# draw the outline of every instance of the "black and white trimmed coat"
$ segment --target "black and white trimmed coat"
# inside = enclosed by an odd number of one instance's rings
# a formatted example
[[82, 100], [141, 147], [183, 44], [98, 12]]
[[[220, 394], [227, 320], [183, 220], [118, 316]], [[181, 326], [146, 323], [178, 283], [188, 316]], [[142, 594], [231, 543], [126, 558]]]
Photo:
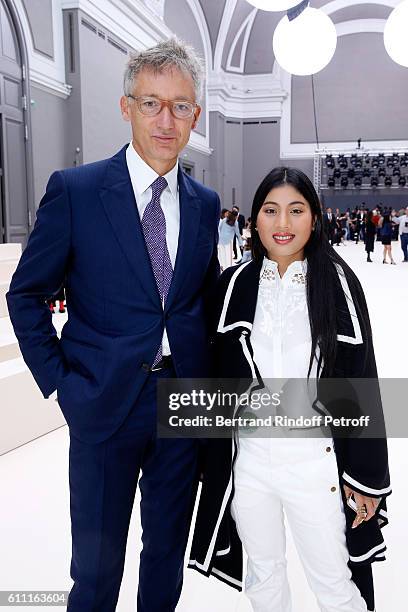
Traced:
[[[373, 438], [336, 438], [334, 431], [333, 436], [346, 520], [346, 538], [353, 577], [367, 601], [368, 609], [373, 609], [371, 563], [385, 559], [386, 548], [380, 528], [387, 524], [386, 498], [391, 492], [388, 465], [387, 443], [385, 437]], [[203, 481], [188, 566], [208, 576], [212, 575], [241, 591], [243, 570], [242, 547], [230, 510], [234, 489], [233, 467], [237, 452], [237, 441], [233, 439], [213, 439], [208, 441], [203, 463]], [[215, 377], [257, 380], [263, 386], [253, 355], [251, 334], [255, 313], [262, 262], [253, 261], [227, 269], [220, 277], [216, 291], [213, 344]], [[353, 297], [341, 267], [337, 266], [332, 278], [335, 285], [337, 330], [337, 352], [333, 378], [346, 379], [358, 378], [371, 379], [368, 389], [351, 404], [351, 411], [346, 407], [346, 412], [382, 415], [381, 399], [370, 327], [362, 325], [357, 312], [363, 312], [365, 320], [369, 321], [364, 294], [358, 282], [358, 290]], [[355, 529], [350, 529], [356, 513], [346, 505], [343, 490], [344, 483], [357, 492], [380, 499], [375, 516]], [[331, 386], [330, 406], [325, 405], [328, 412], [336, 412], [340, 403], [340, 411], [344, 414], [344, 384], [340, 384], [342, 392], [341, 402], [333, 401], [333, 386]], [[318, 404], [324, 406], [324, 387], [325, 371], [324, 367], [318, 382]]]

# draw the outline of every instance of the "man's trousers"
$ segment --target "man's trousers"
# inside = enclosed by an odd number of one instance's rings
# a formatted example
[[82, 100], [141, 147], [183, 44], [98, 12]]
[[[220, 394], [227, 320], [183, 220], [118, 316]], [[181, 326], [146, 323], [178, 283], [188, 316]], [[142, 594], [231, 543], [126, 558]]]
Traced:
[[69, 596], [68, 612], [113, 612], [116, 608], [123, 573], [129, 523], [140, 473], [142, 541], [143, 545], [140, 561], [137, 612], [170, 612], [175, 610], [182, 588], [184, 556], [192, 510], [192, 499], [196, 485], [197, 441], [185, 439], [157, 439], [156, 434], [156, 388], [159, 378], [176, 376], [171, 369], [150, 374], [136, 404], [121, 427], [106, 441], [92, 445], [84, 443], [71, 435], [69, 460], [71, 505], [72, 547], [71, 575], [75, 583]]

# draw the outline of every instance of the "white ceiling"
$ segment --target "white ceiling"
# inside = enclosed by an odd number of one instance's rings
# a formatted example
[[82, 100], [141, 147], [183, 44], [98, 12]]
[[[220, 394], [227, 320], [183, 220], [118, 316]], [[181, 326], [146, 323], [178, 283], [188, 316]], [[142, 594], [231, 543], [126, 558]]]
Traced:
[[[257, 10], [245, 0], [189, 0], [188, 3], [198, 18], [200, 12], [208, 32], [215, 70], [222, 68], [228, 72], [234, 72], [240, 74], [263, 74], [272, 72], [274, 60], [272, 48], [272, 36], [277, 24], [284, 14]], [[331, 18], [337, 23], [355, 20], [386, 19], [399, 0], [330, 0], [311, 0], [310, 5], [315, 8], [323, 8], [330, 13]], [[194, 10], [195, 5], [199, 10]]]

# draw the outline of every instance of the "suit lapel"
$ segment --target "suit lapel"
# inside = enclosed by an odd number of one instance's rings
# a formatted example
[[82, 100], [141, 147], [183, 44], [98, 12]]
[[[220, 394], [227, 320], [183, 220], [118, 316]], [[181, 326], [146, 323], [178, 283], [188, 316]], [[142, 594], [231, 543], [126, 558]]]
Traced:
[[200, 224], [201, 211], [199, 198], [187, 176], [179, 169], [178, 176], [180, 211], [180, 227], [177, 253], [172, 282], [167, 300], [165, 306], [165, 310], [169, 309], [177, 296], [183, 284], [186, 273], [189, 271], [194, 252]]
[[146, 293], [157, 306], [161, 307], [161, 302], [152, 270], [149, 257], [145, 243], [133, 189], [126, 161], [126, 146], [117, 154], [111, 158], [102, 188], [100, 190], [100, 196], [107, 216], [118, 241], [135, 274], [142, 284]]

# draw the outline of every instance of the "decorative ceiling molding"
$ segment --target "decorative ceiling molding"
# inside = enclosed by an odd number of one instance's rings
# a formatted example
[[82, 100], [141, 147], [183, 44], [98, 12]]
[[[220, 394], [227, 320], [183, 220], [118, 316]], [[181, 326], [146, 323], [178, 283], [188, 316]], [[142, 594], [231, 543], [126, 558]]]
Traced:
[[164, 8], [165, 0], [143, 0], [146, 5], [161, 18], [163, 18], [164, 14]]
[[229, 73], [214, 74], [208, 86], [209, 102], [209, 107], [211, 111], [219, 112], [228, 117], [242, 119], [280, 117], [282, 113], [282, 103], [287, 94], [282, 88], [280, 83], [273, 74], [253, 75], [241, 75]]
[[213, 68], [213, 55], [211, 41], [207, 22], [199, 0], [186, 0], [186, 1], [192, 12], [194, 16], [201, 35], [203, 45], [205, 53], [205, 58], [207, 73]]
[[211, 155], [213, 151], [210, 147], [208, 143], [208, 139], [202, 135], [192, 130], [190, 137], [190, 139], [187, 146], [192, 149], [198, 152], [207, 156]]
[[[205, 70], [205, 84], [208, 82], [213, 60], [212, 57], [212, 49], [208, 26], [200, 2], [197, 0], [186, 0], [186, 2], [189, 7], [198, 27], [200, 34], [204, 50]], [[209, 114], [208, 95], [207, 88], [204, 86], [203, 96], [205, 100], [206, 126], [206, 135], [201, 135], [196, 132], [192, 132], [192, 137], [190, 141], [190, 146], [203, 153], [208, 154], [210, 150], [209, 141]]]
[[72, 90], [72, 86], [68, 84], [58, 81], [52, 78], [47, 76], [43, 71], [39, 72], [33, 68], [30, 68], [30, 80], [32, 85], [41, 90], [54, 95], [61, 98], [66, 99], [70, 96]]
[[[215, 46], [213, 70], [209, 73], [208, 84], [208, 107], [209, 111], [219, 112], [228, 117], [235, 118], [261, 118], [280, 117], [282, 112], [282, 102], [287, 94], [282, 88], [280, 82], [276, 77], [276, 73], [249, 75], [243, 74], [248, 43], [253, 24], [258, 10], [254, 9], [245, 19], [235, 37], [228, 55], [227, 65], [229, 72], [223, 71], [222, 62], [224, 47], [238, 0], [226, 0], [223, 14]], [[245, 36], [242, 46], [239, 69], [231, 65], [233, 55], [240, 36], [246, 27]]]
[[392, 8], [395, 8], [401, 0], [333, 0], [320, 8], [325, 12], [328, 16], [336, 12], [345, 8], [354, 8], [359, 5], [367, 5], [371, 4], [384, 6]]
[[[228, 53], [227, 66], [227, 70], [236, 73], [244, 73], [246, 54], [256, 15], [259, 9], [255, 9], [246, 18], [237, 31]], [[218, 34], [214, 56], [214, 60], [213, 69], [217, 72], [222, 71], [222, 62], [224, 47], [238, 0], [226, 0], [223, 14]], [[377, 5], [391, 8], [395, 8], [401, 0], [331, 0], [320, 9], [329, 15], [346, 8], [355, 8], [359, 5]], [[235, 51], [241, 39], [242, 32], [246, 27], [245, 38], [242, 46], [239, 66], [233, 65], [232, 60]]]
[[105, 28], [120, 38], [130, 47], [138, 50], [152, 46], [160, 40], [170, 37], [172, 33], [161, 18], [141, 0], [59, 0], [63, 9], [78, 9], [86, 13], [93, 18]]
[[231, 23], [231, 22], [238, 0], [226, 0], [223, 14], [219, 30], [215, 47], [214, 58], [214, 71], [218, 72], [222, 71], [222, 61], [224, 46]]
[[62, 12], [60, 8], [60, 0], [53, 0], [53, 5], [52, 17], [54, 41], [54, 58], [49, 57], [35, 49], [31, 29], [26, 12], [21, 0], [13, 0], [14, 7], [19, 19], [22, 28], [27, 49], [28, 59], [29, 78], [35, 85], [48, 92], [64, 98], [70, 97], [71, 87], [65, 82], [65, 64], [63, 26]]
[[[228, 55], [226, 68], [228, 71], [242, 73], [244, 72], [246, 55], [249, 39], [257, 12], [256, 7], [245, 19], [238, 30], [233, 41]], [[232, 65], [232, 59], [241, 36], [244, 31], [245, 31], [241, 49], [239, 66]]]
[[386, 20], [382, 19], [361, 19], [357, 20], [353, 20], [342, 22], [335, 24], [336, 29], [338, 37], [350, 34], [363, 33], [383, 33], [385, 28]]

